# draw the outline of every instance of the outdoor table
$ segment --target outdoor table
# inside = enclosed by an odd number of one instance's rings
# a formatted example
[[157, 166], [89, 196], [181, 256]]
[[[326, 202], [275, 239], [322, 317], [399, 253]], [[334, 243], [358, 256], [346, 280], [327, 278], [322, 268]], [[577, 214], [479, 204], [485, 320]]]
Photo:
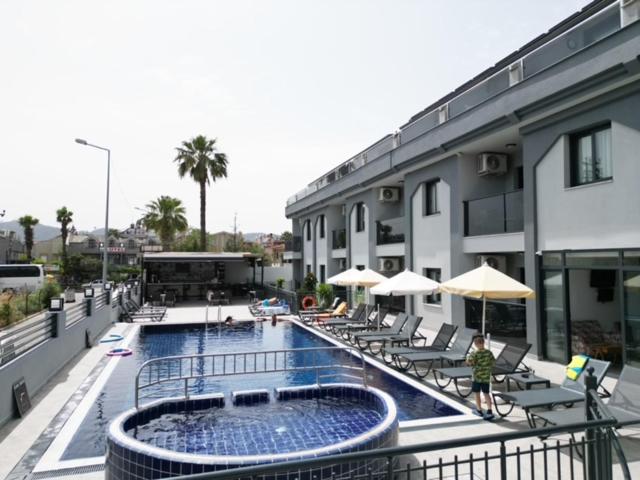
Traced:
[[510, 382], [514, 381], [520, 389], [530, 390], [533, 385], [544, 385], [544, 388], [550, 388], [550, 380], [542, 377], [537, 376], [532, 373], [528, 373], [517, 373], [506, 375], [506, 380], [507, 391], [511, 391]]

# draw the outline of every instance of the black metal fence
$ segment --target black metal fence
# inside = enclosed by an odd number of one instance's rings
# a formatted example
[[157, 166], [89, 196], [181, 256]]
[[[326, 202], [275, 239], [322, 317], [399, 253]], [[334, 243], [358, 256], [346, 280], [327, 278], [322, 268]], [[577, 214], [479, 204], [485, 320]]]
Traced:
[[44, 342], [56, 334], [56, 322], [57, 320], [55, 316], [50, 317], [46, 315], [42, 318], [37, 320], [27, 320], [25, 325], [13, 329], [0, 337], [0, 365], [4, 364]]
[[[463, 438], [329, 456], [297, 461], [247, 467], [180, 477], [185, 480], [312, 480], [316, 479], [345, 480], [360, 480], [477, 479], [523, 480], [530, 479], [613, 480], [614, 453], [619, 471], [615, 478], [631, 479], [625, 456], [613, 428], [617, 422], [597, 395], [597, 383], [591, 371], [588, 376], [585, 406], [586, 422], [565, 425]], [[561, 435], [559, 439], [549, 440], [550, 436]]]

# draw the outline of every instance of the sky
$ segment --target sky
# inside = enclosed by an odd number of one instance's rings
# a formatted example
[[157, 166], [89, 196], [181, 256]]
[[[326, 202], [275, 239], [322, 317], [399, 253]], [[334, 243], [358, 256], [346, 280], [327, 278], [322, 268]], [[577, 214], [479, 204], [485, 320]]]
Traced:
[[183, 200], [190, 225], [199, 227], [199, 189], [191, 179], [179, 179], [174, 160], [179, 143], [200, 134], [213, 138], [229, 160], [228, 177], [211, 185], [207, 192], [207, 231], [231, 230], [235, 213], [240, 231], [278, 233], [291, 228], [284, 214], [286, 199], [326, 172], [402, 125], [413, 115], [587, 4], [589, 0], [314, 0], [160, 0], [138, 1], [2, 0], [0, 6], [0, 212], [6, 209], [5, 221], [31, 213], [44, 224], [55, 225], [55, 210], [63, 205], [73, 211], [77, 230], [90, 230], [104, 226], [106, 153], [73, 143], [76, 137], [112, 149], [110, 227], [123, 228], [144, 215], [139, 209], [163, 194]]

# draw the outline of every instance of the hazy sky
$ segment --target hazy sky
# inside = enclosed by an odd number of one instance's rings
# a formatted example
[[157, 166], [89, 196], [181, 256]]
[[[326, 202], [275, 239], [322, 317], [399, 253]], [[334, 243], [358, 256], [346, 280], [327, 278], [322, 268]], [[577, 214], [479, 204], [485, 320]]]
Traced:
[[76, 136], [112, 149], [111, 226], [124, 227], [143, 213], [134, 209], [165, 193], [183, 199], [191, 226], [199, 225], [198, 186], [190, 179], [179, 180], [173, 160], [178, 143], [198, 134], [217, 137], [221, 150], [229, 154], [229, 176], [208, 189], [207, 230], [230, 229], [235, 211], [242, 231], [280, 232], [291, 227], [284, 215], [285, 199], [322, 174], [407, 121], [409, 117], [589, 2], [585, 0], [405, 0], [175, 1], [3, 0], [0, 4], [0, 179], [0, 208], [7, 211], [4, 221], [31, 213], [47, 224], [55, 224], [55, 210], [63, 204], [75, 212], [76, 228], [87, 229], [104, 226], [106, 154], [74, 143]]

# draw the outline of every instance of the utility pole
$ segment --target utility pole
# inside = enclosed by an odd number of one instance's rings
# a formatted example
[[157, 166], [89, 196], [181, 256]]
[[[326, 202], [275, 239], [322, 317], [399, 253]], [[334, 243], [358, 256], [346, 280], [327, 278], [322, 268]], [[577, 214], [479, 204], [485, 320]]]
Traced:
[[237, 251], [237, 212], [234, 212], [234, 216], [233, 235], [233, 241], [234, 251]]

